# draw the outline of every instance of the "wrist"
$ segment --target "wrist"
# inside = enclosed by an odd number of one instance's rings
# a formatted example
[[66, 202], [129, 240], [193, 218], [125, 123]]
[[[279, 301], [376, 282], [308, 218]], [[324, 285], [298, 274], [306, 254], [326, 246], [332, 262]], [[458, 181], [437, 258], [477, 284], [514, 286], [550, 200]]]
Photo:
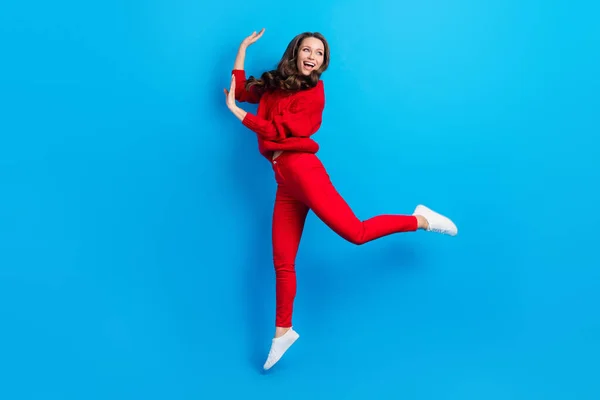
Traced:
[[236, 106], [234, 112], [234, 113], [239, 120], [242, 121], [243, 121], [247, 113], [247, 112], [242, 109], [241, 108]]
[[245, 111], [235, 104], [229, 106], [230, 111], [242, 122], [248, 112]]

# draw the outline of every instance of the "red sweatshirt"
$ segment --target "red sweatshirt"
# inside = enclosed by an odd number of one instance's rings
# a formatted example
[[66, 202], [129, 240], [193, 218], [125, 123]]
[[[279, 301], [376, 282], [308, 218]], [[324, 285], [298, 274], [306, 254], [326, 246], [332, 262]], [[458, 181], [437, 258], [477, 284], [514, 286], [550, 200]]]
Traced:
[[242, 124], [257, 134], [259, 150], [261, 154], [270, 160], [274, 151], [283, 150], [316, 153], [319, 149], [319, 145], [310, 137], [320, 129], [325, 102], [323, 81], [319, 80], [317, 87], [292, 93], [286, 93], [281, 90], [263, 92], [253, 86], [249, 92], [245, 88], [246, 80], [245, 71], [233, 69], [236, 82], [235, 96], [237, 101], [258, 104], [257, 115], [247, 112]]

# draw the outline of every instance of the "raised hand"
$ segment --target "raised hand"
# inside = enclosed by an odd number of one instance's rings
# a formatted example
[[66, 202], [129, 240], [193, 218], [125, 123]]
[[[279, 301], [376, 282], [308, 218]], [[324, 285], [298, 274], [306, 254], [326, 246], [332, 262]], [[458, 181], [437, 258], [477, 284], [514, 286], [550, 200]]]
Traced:
[[230, 86], [230, 90], [224, 89], [224, 91], [226, 98], [226, 104], [229, 109], [233, 111], [233, 110], [236, 106], [235, 91], [236, 85], [235, 81], [235, 77], [232, 75]]
[[258, 34], [255, 30], [250, 36], [249, 36], [244, 39], [241, 44], [240, 47], [247, 48], [261, 38], [264, 33], [265, 29], [264, 27]]
[[235, 94], [236, 86], [235, 77], [236, 76], [232, 75], [230, 87], [229, 92], [226, 88], [224, 91], [226, 98], [226, 104], [230, 111], [241, 121], [243, 121], [247, 113], [247, 112], [237, 106], [236, 101]]

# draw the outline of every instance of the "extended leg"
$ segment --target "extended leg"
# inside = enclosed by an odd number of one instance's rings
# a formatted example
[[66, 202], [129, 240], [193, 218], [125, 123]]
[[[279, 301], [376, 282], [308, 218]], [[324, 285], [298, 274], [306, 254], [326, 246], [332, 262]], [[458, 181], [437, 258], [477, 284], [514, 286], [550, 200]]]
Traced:
[[306, 161], [311, 164], [299, 169], [294, 184], [294, 194], [305, 202], [320, 219], [336, 233], [353, 244], [360, 245], [381, 237], [396, 233], [415, 231], [419, 228], [454, 235], [456, 234], [456, 227], [449, 219], [423, 206], [417, 207], [412, 215], [392, 214], [378, 215], [365, 220], [360, 220], [333, 185], [322, 163], [316, 158]]
[[324, 167], [319, 163], [303, 173], [297, 182], [295, 189], [299, 190], [298, 194], [321, 220], [335, 232], [343, 238], [352, 243], [360, 245], [381, 237], [395, 233], [412, 231], [416, 231], [418, 227], [417, 217], [412, 215], [396, 215], [388, 214], [376, 216], [363, 221], [358, 218], [350, 207], [333, 185]]

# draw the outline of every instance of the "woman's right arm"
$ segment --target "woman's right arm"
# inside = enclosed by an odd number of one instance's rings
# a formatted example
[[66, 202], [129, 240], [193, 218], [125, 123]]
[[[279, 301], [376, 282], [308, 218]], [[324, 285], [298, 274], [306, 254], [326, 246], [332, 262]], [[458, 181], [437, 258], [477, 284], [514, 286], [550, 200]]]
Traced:
[[235, 96], [237, 101], [252, 103], [258, 103], [260, 99], [260, 95], [257, 90], [246, 91], [246, 77], [244, 67], [247, 48], [258, 40], [263, 34], [266, 28], [264, 28], [258, 33], [254, 32], [243, 40], [238, 50], [234, 64], [233, 71], [233, 75], [235, 76], [236, 84]]
[[244, 70], [244, 68], [246, 52], [247, 47], [242, 43], [239, 48], [238, 51], [234, 64], [234, 70]]

